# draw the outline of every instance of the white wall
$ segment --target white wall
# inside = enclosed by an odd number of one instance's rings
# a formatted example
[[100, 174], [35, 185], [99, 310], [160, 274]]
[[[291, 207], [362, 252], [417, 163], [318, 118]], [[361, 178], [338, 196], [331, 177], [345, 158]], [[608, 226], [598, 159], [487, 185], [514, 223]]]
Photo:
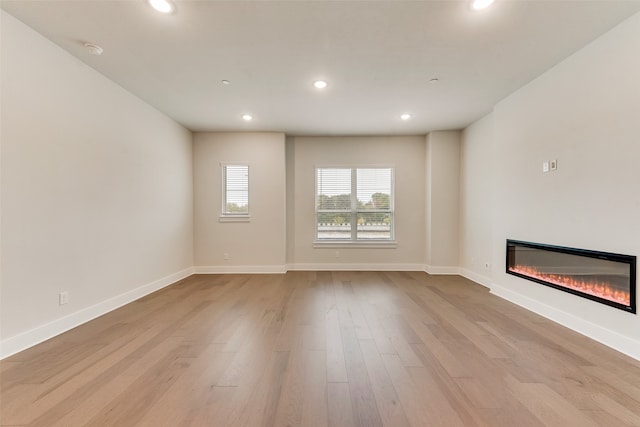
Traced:
[[[288, 188], [292, 191], [289, 207], [288, 216], [293, 222], [289, 224], [288, 244], [290, 248], [288, 262], [290, 269], [399, 269], [422, 270], [424, 265], [425, 147], [424, 137], [293, 137], [287, 139], [287, 169]], [[395, 239], [398, 245], [394, 248], [376, 248], [314, 247], [315, 231], [315, 166], [329, 166], [333, 165], [378, 165], [395, 167], [395, 200], [396, 212]]]
[[460, 147], [460, 131], [436, 131], [429, 133], [426, 137], [426, 230], [425, 251], [426, 271], [432, 274], [457, 274], [459, 270], [459, 213]]
[[[640, 317], [619, 310], [508, 275], [504, 272], [505, 242], [508, 238], [635, 255], [640, 255], [640, 167], [640, 145], [637, 140], [640, 130], [640, 13], [626, 21], [498, 104], [492, 116], [493, 131], [477, 129], [489, 124], [479, 122], [468, 130], [465, 145], [465, 164], [488, 162], [483, 169], [493, 168], [494, 178], [492, 291], [640, 359]], [[484, 200], [469, 197], [475, 186], [465, 179], [466, 193], [464, 241], [477, 241], [478, 248], [485, 247], [484, 238], [472, 236], [477, 229], [486, 231], [482, 217], [474, 218], [470, 212], [477, 209], [484, 212]], [[558, 159], [558, 171], [542, 173], [542, 161]], [[480, 169], [466, 167], [469, 178], [482, 176]]]
[[[2, 93], [1, 128], [2, 154], [1, 325], [2, 355], [7, 355], [38, 342], [189, 274], [192, 263], [192, 170], [191, 133], [147, 105], [4, 12], [1, 12], [1, 87]], [[71, 298], [67, 305], [58, 306], [58, 293], [67, 290]]]
[[[196, 133], [194, 137], [194, 183], [195, 205], [194, 255], [196, 271], [201, 272], [284, 272], [286, 268], [285, 161], [285, 135], [281, 133]], [[249, 164], [249, 196], [250, 222], [219, 222], [222, 206], [222, 185], [221, 162], [241, 162]], [[223, 259], [226, 252], [229, 260]]]
[[[460, 159], [460, 265], [462, 275], [486, 286], [491, 285], [492, 257], [493, 221], [494, 209], [494, 175], [493, 118], [493, 114], [489, 114], [465, 129], [462, 133]], [[496, 268], [501, 268], [501, 264], [496, 264]]]

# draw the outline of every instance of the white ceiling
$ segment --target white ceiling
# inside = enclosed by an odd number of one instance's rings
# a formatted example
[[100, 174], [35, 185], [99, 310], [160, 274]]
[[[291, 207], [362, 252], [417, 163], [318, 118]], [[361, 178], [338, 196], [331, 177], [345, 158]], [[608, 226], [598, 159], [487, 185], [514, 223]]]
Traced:
[[[144, 0], [73, 0], [25, 1], [2, 0], [2, 8], [114, 81], [193, 131], [280, 131], [292, 135], [363, 135], [424, 134], [432, 130], [461, 129], [489, 112], [497, 102], [640, 9], [640, 1], [548, 1], [498, 0], [489, 10], [473, 12], [468, 1], [175, 1], [175, 12], [166, 16], [152, 10]], [[82, 47], [87, 41], [105, 48], [102, 56], [92, 56]], [[326, 79], [330, 86], [321, 92], [311, 85], [315, 79]], [[249, 123], [241, 120], [242, 113], [250, 113], [256, 118]], [[406, 111], [414, 117], [405, 123], [398, 117]], [[232, 82], [223, 86], [222, 79]]]

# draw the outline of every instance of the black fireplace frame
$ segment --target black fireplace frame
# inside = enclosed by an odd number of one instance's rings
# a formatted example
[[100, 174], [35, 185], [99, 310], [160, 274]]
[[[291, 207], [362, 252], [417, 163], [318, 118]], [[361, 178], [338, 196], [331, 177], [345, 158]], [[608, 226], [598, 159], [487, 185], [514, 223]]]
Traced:
[[[505, 273], [512, 275], [588, 299], [635, 314], [637, 313], [636, 280], [636, 256], [582, 249], [516, 240], [506, 239], [506, 252]], [[630, 304], [627, 305], [565, 287], [533, 277], [515, 272], [510, 270], [510, 248], [515, 248], [516, 245], [542, 250], [574, 255], [592, 258], [602, 259], [626, 264], [629, 266]]]

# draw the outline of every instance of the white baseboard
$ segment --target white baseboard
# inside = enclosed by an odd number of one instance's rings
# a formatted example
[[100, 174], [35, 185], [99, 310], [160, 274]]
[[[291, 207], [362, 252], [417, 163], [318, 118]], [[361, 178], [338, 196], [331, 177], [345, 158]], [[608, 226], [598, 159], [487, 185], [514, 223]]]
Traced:
[[287, 265], [287, 269], [293, 271], [424, 271], [424, 266], [421, 264], [398, 264], [394, 263], [386, 264], [362, 263], [342, 263], [338, 264], [322, 263], [298, 263]]
[[456, 275], [460, 274], [460, 268], [452, 266], [435, 266], [425, 265], [423, 270], [421, 270], [433, 275]]
[[68, 315], [4, 340], [0, 341], [0, 359], [3, 359], [58, 335], [127, 304], [185, 278], [193, 274], [193, 268], [188, 268], [134, 289]]
[[610, 330], [581, 318], [569, 314], [543, 303], [507, 289], [492, 282], [491, 287], [491, 293], [551, 320], [577, 332], [603, 344], [640, 361], [640, 342], [624, 336], [614, 331]]
[[239, 265], [235, 266], [198, 266], [194, 267], [194, 273], [197, 274], [282, 274], [286, 273], [287, 269], [286, 265], [261, 265], [257, 266], [243, 265]]
[[466, 278], [487, 288], [491, 289], [491, 278], [484, 276], [465, 268], [460, 268], [460, 275]]

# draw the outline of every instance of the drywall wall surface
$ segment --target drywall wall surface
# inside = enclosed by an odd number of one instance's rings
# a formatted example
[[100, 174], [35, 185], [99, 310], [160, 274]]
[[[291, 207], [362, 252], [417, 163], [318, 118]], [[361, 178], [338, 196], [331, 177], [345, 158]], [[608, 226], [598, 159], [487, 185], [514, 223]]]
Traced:
[[295, 138], [291, 136], [287, 136], [285, 141], [286, 165], [285, 169], [286, 179], [286, 215], [287, 219], [286, 224], [286, 259], [287, 265], [292, 264], [295, 258], [294, 243], [293, 237], [296, 233], [294, 216], [295, 212], [295, 142], [294, 144]]
[[491, 284], [492, 260], [493, 252], [492, 247], [493, 229], [494, 187], [494, 169], [493, 124], [494, 120], [492, 113], [468, 126], [463, 132], [461, 138], [460, 167], [460, 265], [462, 274], [487, 286]]
[[[640, 199], [638, 195], [640, 147], [638, 137], [640, 127], [640, 14], [636, 14], [498, 104], [494, 111], [494, 136], [493, 165], [496, 176], [493, 233], [494, 290], [563, 322], [628, 353], [635, 347], [635, 357], [640, 358], [640, 317], [600, 304], [508, 275], [504, 272], [505, 240], [509, 238], [565, 246], [640, 256]], [[543, 172], [543, 162], [557, 161], [557, 171]]]
[[[195, 250], [195, 261], [196, 271], [207, 272], [284, 272], [286, 267], [286, 214], [285, 147], [285, 135], [281, 133], [196, 133], [194, 137]], [[222, 178], [221, 165], [225, 163], [241, 163], [249, 165], [249, 219], [245, 221], [224, 222], [221, 218], [222, 208]]]
[[460, 158], [460, 131], [438, 131], [429, 133], [426, 137], [426, 231], [426, 264], [427, 272], [449, 274], [458, 272], [459, 264], [459, 196]]
[[[424, 265], [424, 239], [425, 151], [424, 136], [378, 137], [293, 137], [287, 139], [288, 167], [287, 176], [289, 188], [293, 188], [293, 193], [287, 195], [294, 201], [289, 206], [289, 217], [293, 224], [288, 239], [291, 250], [288, 262], [292, 269], [301, 268], [321, 269], [325, 268], [364, 269], [378, 268], [419, 269]], [[315, 209], [315, 168], [330, 166], [389, 166], [395, 168], [395, 247], [322, 247], [314, 246], [316, 228]]]
[[[78, 60], [5, 12], [1, 12], [1, 71], [2, 209], [1, 336], [5, 345], [16, 336], [23, 337], [21, 346], [40, 340], [136, 297], [186, 274], [193, 264], [192, 253], [192, 140], [190, 132]], [[59, 306], [59, 292], [68, 291], [69, 303]]]

